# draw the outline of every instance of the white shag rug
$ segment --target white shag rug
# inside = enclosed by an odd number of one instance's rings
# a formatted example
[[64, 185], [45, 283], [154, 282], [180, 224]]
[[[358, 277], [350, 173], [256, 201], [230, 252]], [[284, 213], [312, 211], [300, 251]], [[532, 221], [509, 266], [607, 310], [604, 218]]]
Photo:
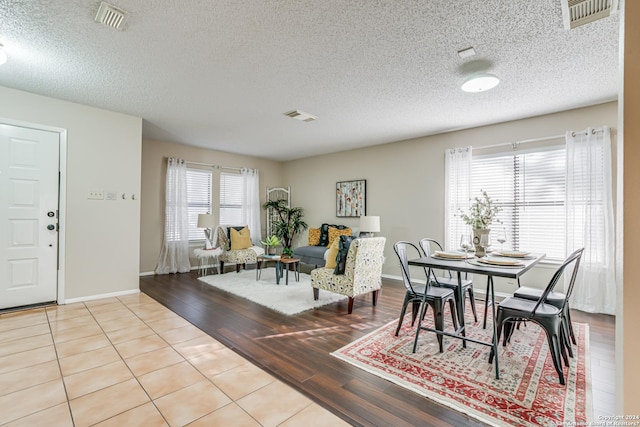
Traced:
[[285, 286], [285, 277], [280, 278], [280, 285], [276, 284], [274, 267], [262, 268], [260, 280], [256, 282], [256, 270], [242, 270], [238, 273], [234, 272], [206, 276], [198, 279], [207, 284], [277, 311], [287, 315], [292, 315], [318, 307], [348, 298], [342, 295], [320, 289], [318, 301], [314, 300], [310, 277], [308, 274], [300, 273], [300, 280], [296, 283], [294, 271], [289, 271], [289, 283]]

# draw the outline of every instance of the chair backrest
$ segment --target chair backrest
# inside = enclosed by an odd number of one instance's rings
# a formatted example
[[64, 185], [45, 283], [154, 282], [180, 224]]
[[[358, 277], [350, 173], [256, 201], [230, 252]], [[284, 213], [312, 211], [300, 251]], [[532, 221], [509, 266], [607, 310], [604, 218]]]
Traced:
[[408, 262], [410, 257], [421, 257], [421, 252], [413, 243], [405, 241], [399, 241], [394, 244], [394, 250], [399, 260], [402, 277], [404, 285], [407, 291], [416, 294], [412, 284]]
[[570, 281], [567, 291], [565, 293], [565, 297], [561, 309], [563, 309], [567, 302], [570, 296], [574, 286], [584, 248], [582, 248], [575, 251], [567, 257], [556, 271], [542, 294], [538, 300], [533, 310], [533, 314], [537, 309], [547, 298], [549, 294], [553, 291], [564, 271], [570, 264], [574, 263]]
[[[419, 243], [422, 250], [423, 254], [427, 257], [431, 256], [432, 249], [441, 251], [443, 249], [440, 243], [434, 239], [428, 238], [422, 238]], [[438, 281], [435, 272], [430, 268], [426, 272], [427, 276], [431, 278], [436, 282]], [[450, 278], [453, 277], [450, 270], [445, 270], [448, 274]], [[467, 277], [467, 273], [465, 273], [465, 278]]]
[[440, 243], [433, 239], [429, 238], [424, 238], [420, 240], [420, 247], [422, 250], [425, 256], [430, 256], [431, 254], [431, 248], [432, 246], [436, 248], [438, 249], [436, 250], [442, 250], [442, 245], [441, 247]]
[[353, 283], [354, 291], [359, 292], [364, 289], [377, 288], [381, 287], [382, 275], [382, 270], [384, 262], [384, 248], [386, 241], [386, 237], [372, 237], [370, 238], [359, 238], [352, 241], [346, 258], [344, 275]]
[[225, 251], [229, 249], [230, 243], [230, 241], [227, 235], [227, 227], [222, 226], [218, 226], [215, 232], [217, 236], [217, 243], [218, 247]]
[[231, 247], [230, 228], [236, 228], [238, 231], [246, 226], [232, 226], [220, 225], [216, 228], [215, 232], [217, 235], [217, 243], [218, 247], [225, 251], [230, 251]]

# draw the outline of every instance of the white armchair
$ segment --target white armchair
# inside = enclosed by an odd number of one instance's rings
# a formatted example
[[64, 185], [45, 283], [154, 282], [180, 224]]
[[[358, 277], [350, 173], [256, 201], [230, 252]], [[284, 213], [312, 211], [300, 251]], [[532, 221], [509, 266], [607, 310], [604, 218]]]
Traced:
[[382, 284], [381, 280], [382, 268], [384, 261], [384, 246], [387, 238], [381, 237], [354, 239], [349, 248], [347, 255], [344, 274], [335, 274], [334, 268], [319, 268], [311, 271], [311, 284], [313, 288], [314, 299], [318, 299], [320, 289], [348, 296], [348, 314], [352, 313], [354, 298], [359, 295], [372, 292], [373, 303], [374, 307], [377, 302], [377, 297]]

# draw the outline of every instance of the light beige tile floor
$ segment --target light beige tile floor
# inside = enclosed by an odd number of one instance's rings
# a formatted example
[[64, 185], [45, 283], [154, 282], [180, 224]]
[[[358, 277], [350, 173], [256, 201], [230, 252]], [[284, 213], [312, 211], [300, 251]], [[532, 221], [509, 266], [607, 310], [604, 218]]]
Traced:
[[77, 426], [306, 426], [339, 426], [348, 424], [291, 388], [250, 363], [182, 318], [142, 293], [86, 302], [0, 314], [0, 426], [58, 427]]

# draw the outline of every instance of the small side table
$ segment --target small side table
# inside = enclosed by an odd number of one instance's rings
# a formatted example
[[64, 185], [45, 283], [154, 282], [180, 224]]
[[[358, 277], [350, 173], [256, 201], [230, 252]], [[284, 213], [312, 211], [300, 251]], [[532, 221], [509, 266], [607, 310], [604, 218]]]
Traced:
[[194, 254], [199, 261], [199, 276], [207, 275], [207, 271], [209, 267], [217, 269], [216, 270], [218, 273], [218, 257], [223, 251], [219, 248], [215, 248], [211, 249], [195, 249]]
[[288, 285], [288, 275], [290, 267], [292, 267], [295, 274], [295, 279], [297, 283], [299, 281], [300, 269], [300, 259], [296, 258], [281, 258], [279, 267], [281, 268], [280, 277], [282, 277], [282, 269], [286, 270], [285, 280], [285, 284]]
[[279, 284], [280, 279], [281, 275], [280, 262], [280, 255], [270, 255], [264, 254], [258, 256], [257, 259], [256, 277], [256, 281], [260, 279], [261, 275], [262, 268], [262, 264], [268, 261], [273, 261], [277, 264], [275, 266], [276, 280], [276, 284]]

